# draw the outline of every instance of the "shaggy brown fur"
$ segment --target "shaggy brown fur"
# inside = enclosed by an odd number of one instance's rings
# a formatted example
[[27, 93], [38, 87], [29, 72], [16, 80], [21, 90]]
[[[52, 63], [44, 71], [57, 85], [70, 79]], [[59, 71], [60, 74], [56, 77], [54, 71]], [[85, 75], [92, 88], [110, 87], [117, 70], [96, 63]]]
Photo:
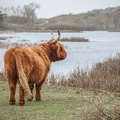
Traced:
[[55, 40], [53, 37], [52, 39], [47, 42], [48, 43], [43, 43], [36, 46], [26, 47], [15, 47], [8, 49], [5, 53], [4, 57], [4, 61], [5, 71], [8, 83], [9, 83], [10, 91], [10, 99], [9, 101], [10, 105], [14, 105], [15, 103], [15, 98], [16, 84], [19, 83], [19, 105], [23, 106], [25, 103], [24, 96], [28, 98], [29, 101], [32, 101], [33, 97], [32, 95], [34, 87], [34, 83], [35, 83], [36, 91], [36, 101], [42, 100], [41, 99], [40, 91], [42, 86], [42, 85], [45, 81], [47, 76], [50, 69], [51, 62], [53, 62], [65, 59], [67, 54], [62, 44], [57, 41], [53, 42]]

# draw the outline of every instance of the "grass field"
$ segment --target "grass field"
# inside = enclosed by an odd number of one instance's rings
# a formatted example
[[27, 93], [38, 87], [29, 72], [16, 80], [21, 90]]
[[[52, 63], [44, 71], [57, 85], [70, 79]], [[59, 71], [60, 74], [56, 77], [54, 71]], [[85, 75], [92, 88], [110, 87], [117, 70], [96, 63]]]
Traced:
[[[37, 103], [34, 99], [33, 102], [26, 102], [26, 105], [23, 107], [18, 106], [18, 104], [17, 104], [14, 106], [10, 106], [8, 102], [9, 98], [9, 89], [7, 83], [1, 82], [0, 85], [0, 120], [21, 120], [44, 120], [49, 119], [54, 120], [58, 119], [59, 120], [74, 119], [72, 118], [77, 119], [77, 108], [84, 106], [87, 103], [82, 102], [82, 96], [79, 94], [75, 94], [75, 90], [68, 89], [62, 88], [53, 88], [48, 86], [44, 86], [42, 92], [42, 97], [43, 95], [42, 101], [38, 102]], [[16, 93], [16, 102], [18, 97], [18, 96]]]
[[[97, 95], [94, 91], [87, 91], [79, 88], [69, 87], [54, 86], [44, 85], [42, 91], [42, 101], [37, 102], [34, 100], [31, 102], [26, 102], [25, 106], [21, 107], [22, 106], [18, 106], [18, 90], [17, 88], [16, 97], [16, 101], [17, 101], [16, 105], [12, 106], [9, 105], [9, 88], [7, 82], [0, 81], [0, 120], [90, 120], [88, 115], [92, 112], [94, 113], [91, 114], [98, 116], [99, 111], [103, 110], [102, 113], [107, 114], [105, 115], [112, 118], [117, 117], [115, 116], [119, 114], [115, 111], [119, 111], [119, 108], [116, 108], [116, 101], [120, 101], [120, 97], [119, 96], [115, 97], [113, 94], [103, 93], [99, 93], [98, 91]], [[100, 120], [101, 120], [106, 117], [104, 115], [100, 115], [102, 116]], [[112, 111], [108, 109], [106, 109], [108, 106], [112, 108]], [[97, 119], [92, 118], [91, 120], [97, 120]], [[101, 105], [105, 106], [101, 109]], [[92, 108], [93, 110], [91, 110], [91, 106], [96, 108]], [[93, 111], [95, 110], [93, 109], [96, 109], [95, 114]], [[87, 111], [88, 113], [87, 115], [86, 113]], [[104, 119], [107, 120], [109, 119]]]

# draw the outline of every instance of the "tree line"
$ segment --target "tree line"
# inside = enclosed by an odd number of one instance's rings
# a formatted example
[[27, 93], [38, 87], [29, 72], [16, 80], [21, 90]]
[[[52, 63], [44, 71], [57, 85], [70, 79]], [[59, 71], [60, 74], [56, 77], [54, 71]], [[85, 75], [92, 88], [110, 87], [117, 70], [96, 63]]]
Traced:
[[37, 18], [36, 12], [35, 14], [36, 9], [39, 9], [40, 7], [40, 5], [36, 3], [31, 3], [27, 5], [22, 6], [24, 7], [19, 6], [15, 7], [14, 6], [8, 7], [0, 7], [0, 24], [4, 23], [2, 22], [5, 21], [5, 23], [9, 23], [20, 24], [30, 23], [34, 22]]

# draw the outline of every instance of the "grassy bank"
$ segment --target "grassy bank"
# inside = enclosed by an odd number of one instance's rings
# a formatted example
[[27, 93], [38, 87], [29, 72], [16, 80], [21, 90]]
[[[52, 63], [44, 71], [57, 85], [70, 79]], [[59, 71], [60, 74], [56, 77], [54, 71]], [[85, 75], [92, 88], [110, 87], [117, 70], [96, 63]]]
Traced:
[[[79, 105], [79, 107], [84, 106], [84, 103], [80, 102], [82, 98], [81, 99], [80, 95], [75, 94], [74, 90], [61, 88], [53, 88], [48, 86], [44, 86], [42, 91], [42, 95], [43, 97], [42, 101], [38, 102], [32, 101], [34, 102], [27, 102], [25, 106], [23, 107], [19, 107], [18, 105], [12, 106], [9, 105], [8, 102], [9, 91], [7, 83], [6, 82], [4, 83], [0, 83], [0, 91], [2, 91], [0, 99], [0, 120], [7, 120], [7, 119], [11, 120], [15, 119], [22, 120], [34, 120], [32, 119], [39, 120], [48, 120], [46, 119], [53, 120], [59, 120], [70, 119], [72, 120], [73, 118], [77, 119], [76, 109]], [[17, 93], [17, 97], [16, 100], [18, 98], [18, 94]]]
[[[99, 120], [102, 120], [105, 118], [105, 120], [108, 120], [108, 118], [111, 118], [111, 120], [114, 118], [118, 118], [120, 113], [120, 106], [118, 106], [120, 102], [119, 101], [119, 97], [114, 96], [114, 93], [105, 92], [96, 94], [95, 95], [93, 91], [87, 91], [80, 88], [67, 87], [55, 86], [44, 85], [42, 91], [42, 101], [38, 102], [37, 102], [33, 100], [33, 102], [26, 102], [26, 105], [22, 107], [18, 106], [18, 101], [15, 106], [11, 106], [8, 104], [9, 94], [9, 90], [7, 82], [0, 81], [0, 92], [1, 90], [0, 99], [0, 120], [16, 120], [14, 119], [21, 120], [34, 120], [32, 119], [39, 120], [88, 120], [98, 120], [98, 119], [95, 118], [99, 118]], [[17, 89], [16, 100], [17, 102], [18, 95], [18, 91]]]

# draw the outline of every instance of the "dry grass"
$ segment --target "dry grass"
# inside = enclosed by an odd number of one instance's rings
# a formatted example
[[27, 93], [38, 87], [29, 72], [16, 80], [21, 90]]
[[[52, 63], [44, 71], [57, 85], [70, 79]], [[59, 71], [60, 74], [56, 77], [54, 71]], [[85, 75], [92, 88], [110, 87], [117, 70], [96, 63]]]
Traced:
[[[71, 73], [67, 77], [67, 78], [64, 76], [59, 76], [52, 75], [52, 78], [48, 78], [51, 84], [54, 79], [54, 83], [62, 86], [66, 86], [79, 87], [86, 89], [93, 89], [97, 90], [98, 89], [111, 91], [120, 92], [120, 55], [118, 52], [114, 58], [110, 57], [106, 59], [103, 63], [98, 63], [95, 65], [89, 70], [86, 67], [86, 70], [80, 69], [79, 67], [77, 68]], [[56, 80], [57, 78], [57, 81], [55, 81]]]
[[0, 40], [6, 40], [6, 37], [0, 37]]
[[[0, 40], [5, 40], [9, 38], [14, 38], [12, 37], [0, 37]], [[1, 33], [0, 32], [0, 34], [1, 34]]]
[[85, 100], [89, 102], [89, 105], [81, 108], [78, 108], [78, 115], [80, 116], [80, 120], [119, 120], [120, 118], [120, 101], [119, 97], [115, 98], [117, 97], [114, 97], [114, 95], [108, 92], [106, 93], [108, 94], [104, 93], [106, 94], [100, 93], [100, 94], [96, 96], [97, 95], [93, 95], [89, 97], [87, 97], [89, 96], [85, 97]]
[[6, 80], [4, 71], [3, 71], [1, 72], [0, 73], [0, 81], [4, 81], [5, 83]]

